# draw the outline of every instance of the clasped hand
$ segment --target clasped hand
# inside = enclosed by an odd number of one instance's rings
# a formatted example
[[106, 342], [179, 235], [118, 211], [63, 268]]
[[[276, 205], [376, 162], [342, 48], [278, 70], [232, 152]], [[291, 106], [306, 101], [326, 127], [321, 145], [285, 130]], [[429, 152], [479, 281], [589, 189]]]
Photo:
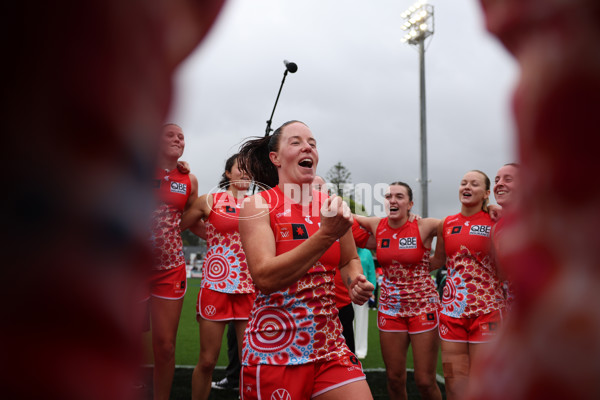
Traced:
[[368, 301], [372, 294], [374, 289], [374, 285], [370, 282], [367, 279], [364, 274], [358, 274], [355, 278], [351, 284], [349, 289], [349, 293], [351, 301], [357, 305], [361, 305]]
[[321, 216], [321, 228], [325, 234], [338, 238], [345, 234], [351, 227], [353, 222], [352, 212], [346, 203], [340, 196], [334, 195], [324, 201], [320, 210]]

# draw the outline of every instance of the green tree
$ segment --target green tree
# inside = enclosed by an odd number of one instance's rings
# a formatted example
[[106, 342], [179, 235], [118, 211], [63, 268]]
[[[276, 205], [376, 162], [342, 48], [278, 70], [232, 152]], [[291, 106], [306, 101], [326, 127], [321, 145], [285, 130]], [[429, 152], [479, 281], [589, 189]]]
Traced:
[[347, 203], [351, 210], [353, 214], [363, 215], [364, 216], [368, 216], [368, 214], [366, 211], [365, 207], [360, 203], [358, 203], [352, 198], [353, 196], [349, 197], [345, 197], [343, 198]]
[[365, 208], [362, 204], [355, 202], [354, 197], [354, 190], [348, 190], [344, 194], [344, 186], [351, 183], [351, 173], [340, 161], [327, 171], [326, 180], [332, 186], [331, 191], [342, 197], [347, 203], [353, 213], [363, 215], [367, 215]]
[[[326, 181], [333, 186], [332, 190], [336, 192], [339, 196], [344, 196], [344, 184], [351, 183], [351, 174], [349, 170], [340, 162], [339, 162], [329, 169], [326, 176]], [[350, 195], [350, 199], [354, 196]]]

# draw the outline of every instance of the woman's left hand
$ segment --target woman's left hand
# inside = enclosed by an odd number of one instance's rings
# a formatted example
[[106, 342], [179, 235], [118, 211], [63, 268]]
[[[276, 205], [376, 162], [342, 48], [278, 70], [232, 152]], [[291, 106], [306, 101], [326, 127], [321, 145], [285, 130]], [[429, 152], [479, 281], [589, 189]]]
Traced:
[[190, 172], [190, 166], [188, 162], [184, 161], [178, 161], [177, 164], [177, 168], [180, 173], [185, 174], [189, 174]]

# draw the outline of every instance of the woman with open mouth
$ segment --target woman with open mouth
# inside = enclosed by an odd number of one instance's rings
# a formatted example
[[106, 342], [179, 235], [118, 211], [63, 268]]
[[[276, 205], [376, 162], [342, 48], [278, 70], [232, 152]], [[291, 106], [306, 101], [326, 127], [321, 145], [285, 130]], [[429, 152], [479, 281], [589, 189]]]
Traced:
[[410, 213], [413, 206], [413, 195], [411, 187], [403, 182], [394, 182], [389, 185], [385, 195], [385, 208], [388, 216], [384, 218], [355, 216], [358, 222], [376, 238], [377, 259], [383, 269], [384, 276], [381, 288], [378, 312], [378, 324], [382, 354], [386, 369], [389, 399], [407, 399], [406, 382], [406, 361], [409, 343], [412, 347], [415, 369], [415, 379], [422, 399], [441, 399], [441, 393], [436, 381], [436, 370], [439, 347], [438, 324], [439, 296], [430, 273], [430, 252], [432, 241], [436, 234], [440, 220], [432, 218], [413, 219]]
[[311, 188], [319, 158], [316, 141], [307, 125], [298, 121], [291, 121], [284, 124], [270, 136], [247, 141], [240, 149], [240, 165], [255, 181], [272, 189], [262, 191], [244, 201], [240, 216], [240, 233], [249, 268], [258, 291], [245, 334], [240, 385], [240, 395], [242, 400], [271, 398], [368, 400], [372, 397], [359, 360], [348, 348], [344, 340], [334, 298], [334, 271], [338, 267], [354, 304], [364, 304], [374, 288], [362, 273], [362, 268], [350, 229], [353, 221], [350, 209], [339, 196], [330, 196]]
[[449, 400], [461, 398], [466, 388], [473, 363], [484, 347], [498, 335], [505, 302], [502, 284], [498, 276], [491, 245], [491, 233], [493, 222], [489, 214], [487, 205], [490, 193], [490, 181], [486, 174], [477, 170], [466, 172], [461, 181], [459, 189], [459, 199], [461, 203], [461, 213], [444, 218], [438, 225], [436, 251], [430, 262], [435, 269], [446, 265], [448, 273], [443, 293], [439, 332], [442, 340], [441, 347], [443, 368], [446, 385], [446, 395]]

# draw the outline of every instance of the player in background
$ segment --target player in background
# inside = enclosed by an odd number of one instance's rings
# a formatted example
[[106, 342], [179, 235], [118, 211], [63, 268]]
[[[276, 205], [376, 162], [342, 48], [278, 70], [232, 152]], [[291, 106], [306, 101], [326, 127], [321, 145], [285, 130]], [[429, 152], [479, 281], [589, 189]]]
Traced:
[[170, 123], [163, 126], [157, 166], [153, 179], [153, 187], [159, 202], [152, 215], [151, 238], [154, 256], [153, 266], [149, 279], [149, 302], [151, 318], [152, 344], [154, 359], [153, 383], [155, 399], [169, 399], [175, 366], [175, 348], [177, 331], [186, 288], [186, 264], [181, 236], [180, 222], [184, 211], [189, 208], [197, 197], [197, 178], [193, 175], [180, 172], [177, 166], [185, 147], [185, 139], [183, 131], [178, 125]]
[[354, 216], [358, 222], [374, 235], [377, 244], [376, 251], [377, 259], [383, 270], [383, 277], [378, 312], [378, 322], [382, 355], [385, 365], [390, 399], [407, 399], [406, 382], [406, 361], [409, 344], [412, 345], [415, 370], [415, 380], [422, 399], [441, 399], [441, 393], [436, 380], [436, 370], [439, 347], [438, 325], [439, 297], [430, 273], [430, 251], [440, 220], [432, 218], [413, 219], [410, 213], [413, 206], [413, 196], [411, 187], [402, 181], [390, 184], [385, 194], [385, 209], [387, 214], [386, 218]]
[[505, 303], [501, 280], [498, 276], [492, 252], [491, 239], [492, 220], [487, 207], [490, 191], [490, 179], [481, 171], [474, 170], [466, 173], [462, 179], [459, 187], [460, 213], [447, 217], [438, 224], [436, 251], [431, 260], [432, 268], [439, 268], [446, 264], [448, 274], [443, 292], [439, 331], [442, 340], [441, 347], [447, 399], [452, 400], [462, 398], [467, 386], [472, 365], [481, 350], [498, 335]]
[[190, 228], [195, 234], [197, 229], [205, 229], [208, 250], [202, 268], [202, 282], [197, 301], [197, 320], [199, 324], [200, 348], [199, 359], [192, 376], [192, 400], [205, 400], [210, 395], [212, 374], [218, 360], [224, 329], [231, 320], [235, 329], [239, 354], [250, 310], [254, 302], [255, 290], [246, 262], [246, 257], [241, 245], [238, 224], [241, 204], [250, 185], [250, 181], [238, 166], [238, 153], [227, 159], [220, 186], [223, 191], [200, 196], [184, 216], [182, 228]]

